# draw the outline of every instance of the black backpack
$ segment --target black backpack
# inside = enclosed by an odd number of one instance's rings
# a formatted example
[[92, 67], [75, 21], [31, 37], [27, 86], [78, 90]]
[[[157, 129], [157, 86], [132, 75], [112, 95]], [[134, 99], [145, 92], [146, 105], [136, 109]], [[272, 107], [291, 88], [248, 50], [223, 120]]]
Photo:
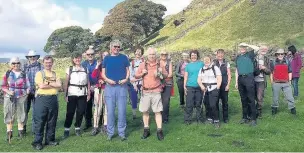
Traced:
[[215, 67], [213, 64], [212, 66], [207, 68], [208, 69], [203, 69], [203, 66], [201, 69], [201, 73], [203, 73], [208, 70], [212, 69], [215, 79], [216, 77], [216, 72], [214, 67]]

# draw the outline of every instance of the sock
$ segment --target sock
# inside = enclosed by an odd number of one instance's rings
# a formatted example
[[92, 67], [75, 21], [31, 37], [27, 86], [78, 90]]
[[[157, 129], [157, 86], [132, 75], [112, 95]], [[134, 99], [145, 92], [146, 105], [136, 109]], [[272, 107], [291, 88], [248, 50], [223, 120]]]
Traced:
[[65, 131], [69, 131], [71, 129], [69, 128], [65, 128]]
[[75, 130], [80, 130], [80, 127], [75, 127]]
[[7, 129], [7, 133], [8, 132], [12, 131], [11, 132], [14, 130], [11, 130]]
[[18, 128], [19, 131], [23, 131], [23, 128]]
[[144, 127], [144, 129], [149, 129], [149, 127]]
[[157, 131], [162, 131], [162, 128], [157, 128]]

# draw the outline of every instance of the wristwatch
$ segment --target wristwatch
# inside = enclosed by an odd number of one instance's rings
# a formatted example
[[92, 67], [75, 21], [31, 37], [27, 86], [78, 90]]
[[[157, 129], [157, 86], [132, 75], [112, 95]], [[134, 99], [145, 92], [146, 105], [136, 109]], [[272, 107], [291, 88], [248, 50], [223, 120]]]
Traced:
[[48, 86], [50, 83], [51, 82], [48, 82]]

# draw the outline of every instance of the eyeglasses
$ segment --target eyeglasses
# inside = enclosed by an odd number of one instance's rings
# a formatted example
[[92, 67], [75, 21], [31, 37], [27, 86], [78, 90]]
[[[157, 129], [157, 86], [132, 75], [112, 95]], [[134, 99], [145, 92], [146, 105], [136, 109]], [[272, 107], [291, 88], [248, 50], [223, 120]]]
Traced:
[[120, 46], [114, 46], [112, 47], [120, 49]]
[[15, 63], [12, 63], [12, 65], [16, 65], [21, 63], [19, 62]]
[[95, 54], [85, 54], [88, 56], [93, 56]]
[[278, 55], [286, 55], [283, 53], [278, 53]]
[[36, 56], [28, 56], [28, 58], [34, 58]]

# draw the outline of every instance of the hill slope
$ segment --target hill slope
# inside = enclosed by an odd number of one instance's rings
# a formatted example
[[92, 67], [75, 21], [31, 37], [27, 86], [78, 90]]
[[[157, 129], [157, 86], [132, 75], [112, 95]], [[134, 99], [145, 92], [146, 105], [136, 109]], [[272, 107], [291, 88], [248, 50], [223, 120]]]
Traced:
[[[288, 39], [292, 39], [296, 36], [301, 38], [303, 34], [304, 12], [304, 0], [257, 0], [257, 2], [254, 6], [249, 0], [241, 0], [226, 11], [202, 25], [194, 28], [190, 30], [178, 40], [170, 42], [169, 40], [180, 34], [180, 31], [187, 30], [187, 28], [196, 23], [189, 23], [180, 27], [175, 28], [172, 24], [174, 19], [179, 18], [180, 14], [172, 17], [170, 22], [165, 27], [159, 31], [159, 35], [155, 38], [150, 40], [149, 44], [151, 45], [156, 40], [160, 38], [167, 37], [163, 42], [158, 42], [157, 47], [168, 50], [180, 50], [204, 47], [213, 48], [222, 48], [233, 49], [236, 43], [243, 41], [257, 43], [261, 42], [275, 45], [284, 46]], [[194, 0], [192, 4], [188, 7], [195, 9], [188, 9], [187, 14], [196, 14], [197, 17], [184, 15], [186, 22], [193, 20], [198, 21], [198, 19], [201, 21], [215, 12], [222, 9], [235, 0], [228, 0], [214, 1], [214, 4], [210, 5], [212, 7], [206, 7], [206, 5], [197, 5], [201, 2], [203, 2], [207, 0]], [[302, 44], [301, 39], [296, 39], [293, 43]], [[201, 14], [205, 14], [205, 18], [200, 16]], [[164, 45], [158, 45], [163, 43], [166, 44]], [[201, 9], [197, 7], [205, 7]]]

